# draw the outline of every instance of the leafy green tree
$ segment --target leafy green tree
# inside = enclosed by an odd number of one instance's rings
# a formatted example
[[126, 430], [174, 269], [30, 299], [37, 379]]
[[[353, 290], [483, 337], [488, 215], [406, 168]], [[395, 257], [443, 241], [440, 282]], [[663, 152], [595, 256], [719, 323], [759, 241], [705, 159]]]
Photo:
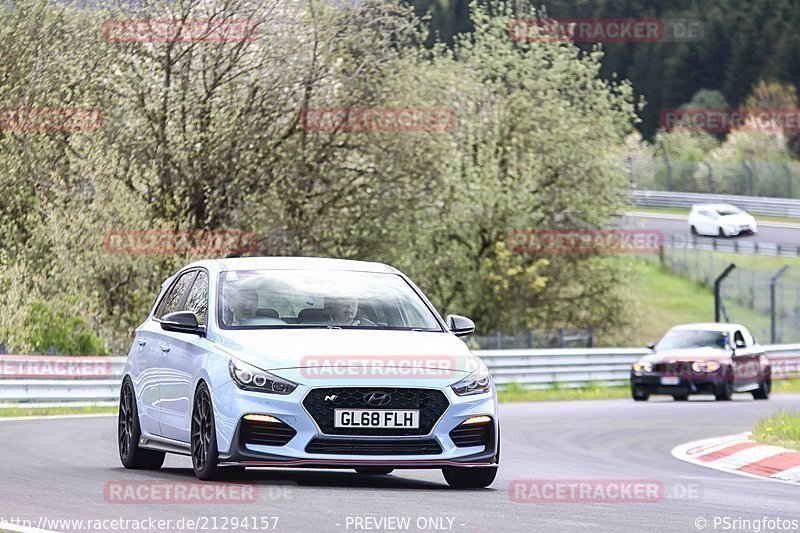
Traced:
[[74, 298], [71, 306], [51, 302], [33, 301], [28, 306], [25, 319], [23, 324], [25, 332], [21, 344], [33, 353], [47, 353], [50, 349], [54, 348], [58, 354], [73, 355], [106, 355], [105, 346], [85, 317], [78, 315], [83, 306]]

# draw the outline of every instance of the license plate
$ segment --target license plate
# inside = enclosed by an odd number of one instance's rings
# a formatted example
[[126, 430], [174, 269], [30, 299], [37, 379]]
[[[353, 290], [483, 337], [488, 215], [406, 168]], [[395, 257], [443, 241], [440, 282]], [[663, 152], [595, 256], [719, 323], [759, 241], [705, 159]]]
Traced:
[[661, 385], [678, 385], [680, 382], [680, 378], [676, 376], [664, 376], [666, 377], [661, 377], [660, 380]]
[[334, 427], [339, 428], [404, 428], [419, 429], [419, 410], [382, 410], [336, 409], [334, 413]]

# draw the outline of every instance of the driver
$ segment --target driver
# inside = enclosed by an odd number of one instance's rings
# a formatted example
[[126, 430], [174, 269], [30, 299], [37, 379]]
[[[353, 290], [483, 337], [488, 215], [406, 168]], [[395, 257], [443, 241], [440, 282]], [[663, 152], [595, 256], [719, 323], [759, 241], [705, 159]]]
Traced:
[[333, 324], [340, 326], [365, 326], [374, 325], [372, 322], [362, 317], [356, 318], [359, 306], [357, 299], [352, 297], [338, 297], [330, 299], [330, 308], [333, 315]]
[[234, 294], [232, 303], [229, 308], [232, 313], [232, 318], [231, 325], [236, 326], [247, 325], [247, 323], [256, 317], [257, 313], [259, 300], [257, 291], [253, 289], [247, 289], [241, 288]]

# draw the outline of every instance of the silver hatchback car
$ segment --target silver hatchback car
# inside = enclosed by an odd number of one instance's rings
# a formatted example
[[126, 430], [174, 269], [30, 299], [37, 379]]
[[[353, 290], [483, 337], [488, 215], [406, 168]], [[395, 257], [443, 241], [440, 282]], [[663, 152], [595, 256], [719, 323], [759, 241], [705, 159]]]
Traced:
[[165, 282], [148, 317], [136, 331], [125, 368], [120, 397], [118, 438], [120, 458], [126, 468], [158, 469], [167, 453], [190, 455], [197, 478], [210, 479], [248, 467], [352, 468], [361, 473], [385, 475], [398, 468], [441, 468], [448, 483], [455, 487], [486, 487], [494, 481], [499, 461], [499, 431], [496, 390], [487, 368], [458, 337], [474, 332], [474, 323], [465, 317], [450, 315], [445, 322], [420, 290], [405, 275], [385, 264], [318, 258], [239, 258], [201, 261], [186, 266]]

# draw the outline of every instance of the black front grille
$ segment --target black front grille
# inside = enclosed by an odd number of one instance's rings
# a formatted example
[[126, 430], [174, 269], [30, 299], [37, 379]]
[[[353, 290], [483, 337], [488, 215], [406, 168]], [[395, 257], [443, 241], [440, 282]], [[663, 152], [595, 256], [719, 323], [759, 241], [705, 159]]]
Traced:
[[411, 441], [407, 440], [376, 440], [372, 439], [356, 440], [328, 440], [315, 438], [310, 441], [305, 450], [307, 453], [353, 455], [419, 455], [438, 454], [442, 453], [442, 449], [436, 440]]
[[296, 434], [295, 430], [283, 422], [278, 423], [270, 422], [251, 421], [243, 419], [240, 434], [240, 443], [243, 445], [251, 444], [255, 445], [282, 446], [286, 445]]
[[457, 447], [482, 446], [487, 446], [492, 442], [493, 422], [485, 422], [474, 424], [461, 424], [451, 431], [449, 435]]
[[[312, 388], [303, 401], [303, 405], [316, 422], [323, 433], [331, 435], [428, 435], [436, 423], [450, 405], [443, 391], [434, 389], [354, 387], [338, 388]], [[334, 428], [334, 409], [362, 409], [418, 409], [420, 413], [418, 429], [356, 428]], [[382, 392], [391, 395], [390, 402], [377, 408], [367, 403], [364, 398], [370, 392]]]

